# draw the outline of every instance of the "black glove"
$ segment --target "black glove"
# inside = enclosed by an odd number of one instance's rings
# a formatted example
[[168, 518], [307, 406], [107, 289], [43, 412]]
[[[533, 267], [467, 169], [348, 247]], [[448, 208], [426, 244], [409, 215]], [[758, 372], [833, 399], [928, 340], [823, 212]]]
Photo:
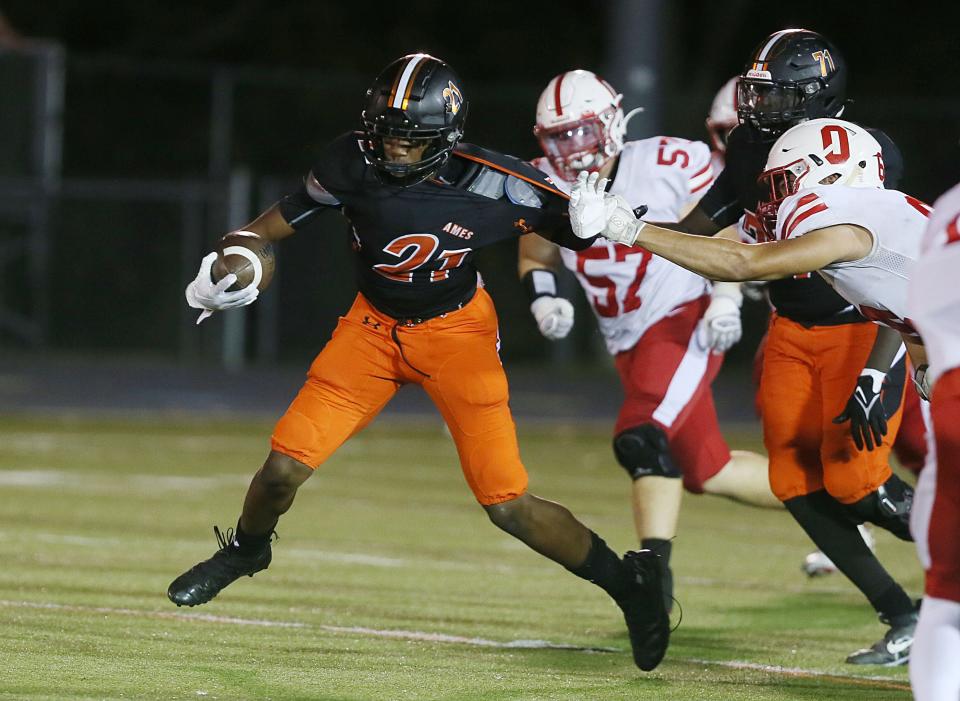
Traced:
[[882, 438], [887, 432], [887, 419], [881, 398], [882, 373], [875, 371], [875, 375], [861, 374], [858, 379], [856, 387], [843, 412], [833, 420], [833, 424], [840, 424], [849, 420], [851, 433], [858, 450], [866, 449], [871, 451], [882, 444]]

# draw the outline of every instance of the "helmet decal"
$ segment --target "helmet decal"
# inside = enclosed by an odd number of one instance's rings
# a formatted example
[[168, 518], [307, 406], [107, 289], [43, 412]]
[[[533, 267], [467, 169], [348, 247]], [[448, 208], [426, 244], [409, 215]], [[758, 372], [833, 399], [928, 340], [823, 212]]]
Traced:
[[829, 64], [830, 72], [833, 72], [836, 68], [832, 57], [828, 49], [822, 49], [811, 54], [811, 57], [820, 63], [821, 77], [828, 77], [828, 72], [827, 67]]
[[822, 140], [823, 148], [831, 150], [825, 152], [824, 156], [829, 163], [833, 164], [845, 163], [849, 159], [850, 153], [850, 146], [848, 133], [845, 128], [837, 124], [826, 124], [820, 131]]
[[457, 114], [463, 101], [463, 97], [461, 92], [457, 86], [452, 81], [448, 81], [447, 87], [443, 90], [442, 94], [444, 102], [447, 108], [453, 115]]

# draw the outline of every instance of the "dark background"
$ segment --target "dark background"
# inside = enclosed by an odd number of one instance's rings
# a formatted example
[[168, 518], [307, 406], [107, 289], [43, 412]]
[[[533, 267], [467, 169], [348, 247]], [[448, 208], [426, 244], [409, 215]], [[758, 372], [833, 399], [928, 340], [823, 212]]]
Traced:
[[[799, 25], [824, 33], [839, 47], [850, 67], [849, 95], [855, 100], [845, 117], [887, 130], [904, 152], [907, 173], [901, 188], [929, 202], [958, 180], [960, 160], [960, 54], [957, 3], [785, 3], [622, 0], [618, 2], [356, 2], [252, 0], [189, 2], [121, 2], [0, 0], [0, 10], [26, 41], [55, 41], [66, 50], [66, 94], [62, 172], [64, 177], [221, 182], [231, 169], [244, 168], [255, 184], [254, 210], [296, 184], [325, 140], [356, 126], [366, 86], [384, 65], [402, 54], [425, 50], [451, 63], [460, 75], [471, 105], [466, 140], [525, 157], [538, 155], [531, 131], [537, 97], [550, 78], [560, 71], [580, 67], [602, 72], [627, 94], [626, 108], [635, 106], [615, 67], [630, 61], [631, 44], [613, 38], [626, 21], [638, 55], [655, 54], [654, 109], [634, 138], [660, 133], [705, 140], [703, 121], [716, 88], [741, 69], [751, 50], [771, 31]], [[43, 275], [50, 303], [41, 348], [157, 354], [216, 362], [220, 316], [194, 330], [182, 307], [182, 288], [194, 272], [182, 269], [181, 212], [167, 202], [64, 198], [53, 203], [49, 265]], [[318, 350], [354, 293], [343, 222], [332, 213], [326, 221], [282, 244], [277, 281], [269, 292], [278, 307], [275, 352], [260, 355], [256, 342], [260, 311], [250, 310], [247, 349], [251, 358], [303, 362]], [[588, 308], [580, 301], [574, 338], [560, 353], [536, 333], [514, 272], [515, 242], [483, 252], [479, 264], [500, 312], [505, 360], [591, 363], [604, 356]], [[229, 70], [235, 89], [228, 164], [210, 162], [211, 77]], [[16, 137], [15, 90], [0, 106], [0, 175], [16, 174], [24, 143]], [[747, 339], [730, 354], [731, 364], [744, 363], [753, 353], [766, 311], [756, 304], [746, 310]], [[3, 282], [6, 303], [31, 305], [24, 281], [8, 265]], [[211, 222], [195, 252], [196, 261], [224, 231]], [[3, 348], [29, 348], [21, 339], [0, 332]], [[188, 332], [203, 343], [183, 345]], [[216, 223], [216, 202], [206, 214]], [[14, 225], [0, 220], [0, 235]]]

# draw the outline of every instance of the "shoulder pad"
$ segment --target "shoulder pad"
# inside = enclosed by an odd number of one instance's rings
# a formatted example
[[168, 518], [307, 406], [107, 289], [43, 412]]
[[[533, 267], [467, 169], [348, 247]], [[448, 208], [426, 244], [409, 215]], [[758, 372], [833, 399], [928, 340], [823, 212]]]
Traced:
[[452, 153], [455, 157], [481, 164], [492, 170], [500, 172], [519, 180], [524, 181], [533, 187], [568, 200], [567, 195], [560, 190], [547, 175], [521, 159], [472, 145], [460, 143]]
[[494, 199], [502, 199], [505, 189], [506, 174], [481, 165], [478, 173], [472, 180], [466, 189], [470, 192]]
[[532, 184], [513, 175], [509, 175], [506, 179], [505, 191], [508, 198], [512, 203], [524, 206], [538, 208], [542, 207], [543, 203], [541, 196]]

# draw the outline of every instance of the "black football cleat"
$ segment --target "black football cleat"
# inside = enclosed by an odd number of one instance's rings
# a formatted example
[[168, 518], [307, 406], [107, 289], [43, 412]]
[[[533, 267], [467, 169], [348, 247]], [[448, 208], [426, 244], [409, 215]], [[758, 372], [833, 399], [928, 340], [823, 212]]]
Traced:
[[194, 606], [206, 603], [215, 597], [224, 588], [243, 575], [250, 576], [269, 567], [272, 557], [271, 545], [267, 543], [266, 547], [253, 555], [241, 554], [231, 528], [224, 535], [215, 525], [214, 532], [221, 547], [212, 557], [199, 563], [173, 581], [169, 586], [167, 594], [169, 599], [178, 606]]
[[663, 658], [669, 645], [670, 626], [663, 581], [663, 568], [660, 563], [660, 556], [649, 549], [627, 552], [624, 556], [624, 563], [630, 576], [630, 593], [616, 601], [623, 612], [629, 635], [635, 663], [641, 670], [650, 671], [657, 667]]
[[919, 601], [912, 612], [899, 617], [893, 621], [881, 616], [880, 621], [890, 626], [884, 637], [869, 648], [858, 650], [847, 657], [846, 662], [850, 664], [863, 665], [873, 665], [890, 667], [903, 665], [909, 663], [919, 611]]

